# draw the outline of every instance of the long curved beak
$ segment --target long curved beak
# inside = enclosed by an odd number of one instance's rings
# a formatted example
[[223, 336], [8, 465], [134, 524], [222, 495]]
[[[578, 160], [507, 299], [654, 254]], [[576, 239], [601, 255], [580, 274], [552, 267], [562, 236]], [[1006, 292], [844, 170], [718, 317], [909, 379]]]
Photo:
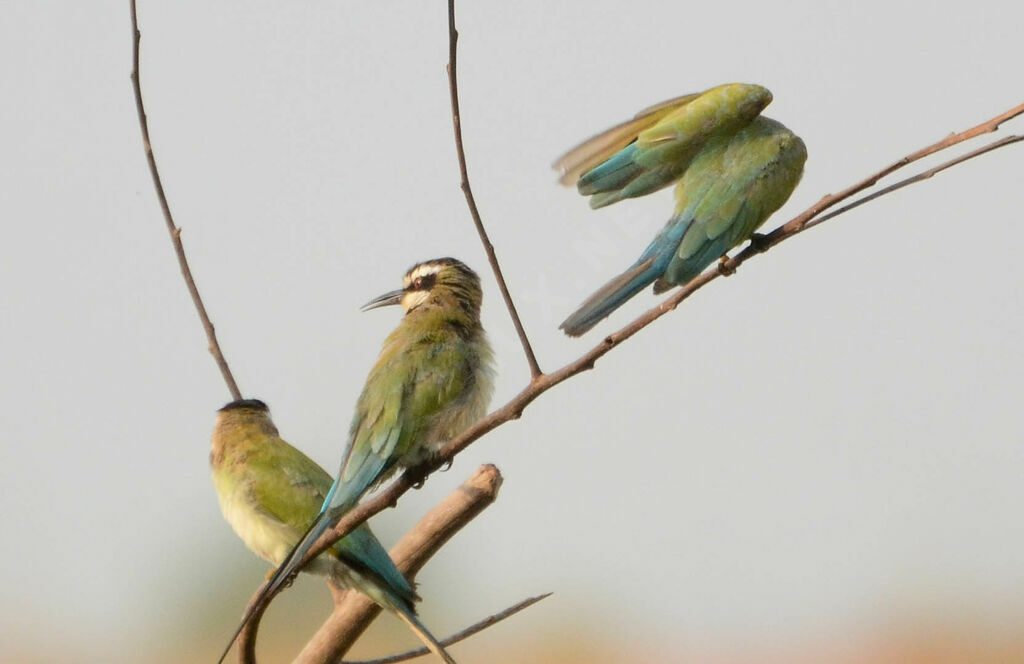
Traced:
[[384, 294], [373, 299], [361, 307], [361, 311], [367, 311], [381, 307], [400, 304], [405, 293], [405, 289], [399, 289]]

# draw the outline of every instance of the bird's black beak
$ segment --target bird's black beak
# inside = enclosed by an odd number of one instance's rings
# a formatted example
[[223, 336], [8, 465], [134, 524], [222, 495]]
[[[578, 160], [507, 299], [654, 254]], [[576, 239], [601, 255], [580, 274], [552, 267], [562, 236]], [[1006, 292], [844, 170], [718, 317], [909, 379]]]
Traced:
[[360, 308], [362, 312], [381, 307], [400, 304], [405, 293], [404, 288], [386, 293], [371, 300]]

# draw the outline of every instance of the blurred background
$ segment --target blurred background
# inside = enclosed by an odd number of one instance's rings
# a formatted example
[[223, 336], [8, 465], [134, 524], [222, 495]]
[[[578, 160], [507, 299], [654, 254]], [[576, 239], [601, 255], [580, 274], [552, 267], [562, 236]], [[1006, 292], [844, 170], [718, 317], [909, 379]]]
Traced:
[[[1012, 252], [1021, 242], [1023, 148], [1014, 145], [830, 221], [719, 280], [580, 376], [536, 400], [521, 419], [493, 432], [373, 524], [388, 545], [483, 462], [497, 463], [506, 478], [499, 500], [447, 546], [419, 576], [423, 621], [445, 635], [532, 594], [554, 591], [543, 603], [452, 650], [460, 662], [1024, 662], [1024, 426], [1021, 422], [1024, 268]], [[214, 411], [229, 400], [181, 280], [146, 169], [129, 80], [131, 40], [127, 0], [5, 4], [0, 30], [0, 181], [0, 382], [1, 660], [5, 662], [212, 662], [268, 568], [242, 545], [220, 515], [206, 462]], [[445, 7], [435, 2], [140, 0], [143, 82], [154, 148], [194, 272], [242, 392], [268, 401], [283, 436], [334, 472], [357, 394], [397, 311], [358, 312], [361, 303], [394, 287], [412, 262], [451, 254], [478, 268], [486, 284], [484, 320], [500, 362], [495, 407], [525, 386], [529, 374], [459, 191], [444, 66], [447, 56]], [[1024, 82], [1018, 70], [1021, 4], [986, 0], [928, 12], [912, 1], [732, 3], [477, 1], [459, 4], [462, 124], [474, 190], [543, 369], [554, 370], [657, 301], [645, 292], [580, 341], [563, 337], [556, 326], [595, 287], [631, 263], [671, 212], [670, 192], [592, 212], [575, 192], [558, 187], [548, 164], [573, 144], [662, 99], [729, 81], [761, 82], [776, 95], [766, 112], [803, 136], [811, 153], [802, 185], [766, 229], [901, 156], [1021, 103]], [[287, 661], [330, 610], [330, 596], [318, 579], [302, 579], [273, 605], [261, 632], [261, 661]], [[396, 620], [381, 618], [353, 655], [384, 654], [416, 644]], [[1020, 118], [1002, 132], [1024, 131]]]

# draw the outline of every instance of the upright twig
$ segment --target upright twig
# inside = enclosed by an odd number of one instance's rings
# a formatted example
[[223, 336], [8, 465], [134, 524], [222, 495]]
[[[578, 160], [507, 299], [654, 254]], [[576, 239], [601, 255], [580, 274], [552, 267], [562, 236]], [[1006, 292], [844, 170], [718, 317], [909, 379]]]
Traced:
[[523, 348], [531, 374], [531, 378], [535, 380], [543, 374], [508, 289], [492, 244], [489, 239], [478, 210], [469, 180], [465, 154], [463, 145], [457, 76], [457, 49], [458, 33], [455, 23], [455, 0], [448, 0], [449, 61], [447, 68], [455, 141], [461, 178], [461, 186], [472, 218], [482, 243], [501, 293]]
[[150, 139], [147, 117], [143, 101], [139, 73], [139, 51], [141, 36], [138, 26], [136, 0], [130, 0], [130, 12], [133, 37], [132, 66], [131, 78], [138, 118], [142, 134], [144, 148], [151, 176], [171, 240], [177, 256], [179, 267], [208, 339], [208, 349], [216, 362], [224, 380], [234, 400], [241, 400], [241, 394], [219, 345], [214, 328], [203, 303], [189, 267], [181, 238], [181, 228], [177, 227], [173, 219], [158, 170]]

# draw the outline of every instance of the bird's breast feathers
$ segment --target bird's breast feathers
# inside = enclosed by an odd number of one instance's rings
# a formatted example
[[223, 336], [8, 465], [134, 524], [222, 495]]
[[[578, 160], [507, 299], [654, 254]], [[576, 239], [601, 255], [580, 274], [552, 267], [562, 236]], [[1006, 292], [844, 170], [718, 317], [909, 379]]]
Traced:
[[[442, 400], [441, 408], [431, 416], [418, 446], [422, 452], [436, 452], [450, 440], [460, 434], [486, 414], [493, 392], [494, 373], [492, 352], [486, 338], [481, 336], [474, 342], [463, 343], [460, 354], [464, 357], [458, 372], [462, 385], [456, 394], [441, 390], [438, 395], [447, 392], [449, 397]], [[415, 462], [423, 459], [406, 459]]]
[[274, 565], [278, 565], [285, 558], [291, 547], [297, 540], [297, 534], [290, 526], [274, 518], [258, 507], [243, 486], [223, 487], [221, 478], [214, 477], [217, 485], [220, 507], [225, 518], [250, 550]]
[[423, 447], [432, 452], [438, 451], [447, 442], [461, 433], [485, 415], [493, 392], [493, 381], [489, 367], [480, 367], [474, 374], [471, 382], [459, 397], [432, 417], [427, 435], [424, 436]]

